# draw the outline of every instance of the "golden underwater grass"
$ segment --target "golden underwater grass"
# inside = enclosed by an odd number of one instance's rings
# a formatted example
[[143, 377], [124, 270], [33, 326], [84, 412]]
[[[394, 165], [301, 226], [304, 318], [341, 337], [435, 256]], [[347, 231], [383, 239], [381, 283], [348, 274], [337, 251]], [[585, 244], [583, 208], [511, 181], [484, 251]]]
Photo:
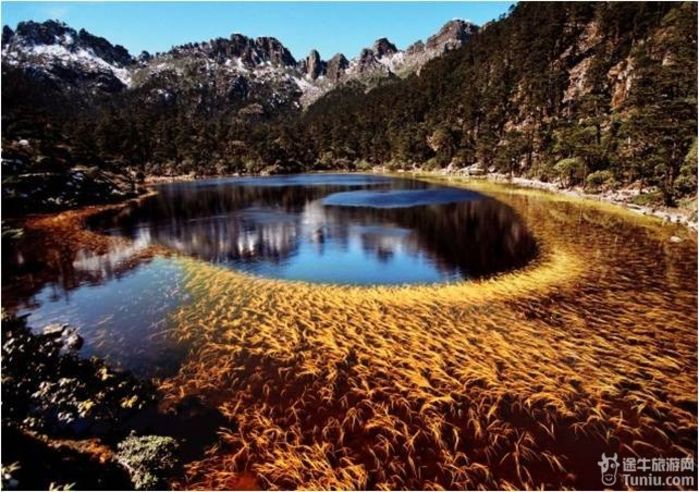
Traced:
[[[237, 421], [237, 429], [222, 429], [220, 443], [208, 450], [206, 459], [189, 464], [179, 487], [208, 489], [237, 488], [242, 477], [253, 477], [257, 486], [273, 489], [470, 489], [601, 488], [597, 463], [602, 452], [631, 456], [686, 456], [696, 448], [697, 348], [696, 238], [689, 232], [607, 205], [478, 182], [466, 184], [506, 202], [521, 214], [539, 241], [542, 256], [525, 269], [487, 280], [444, 285], [367, 288], [317, 285], [252, 277], [192, 259], [182, 259], [193, 301], [176, 312], [174, 324], [178, 336], [194, 348], [177, 375], [159, 384], [171, 403], [191, 394], [200, 396]], [[672, 233], [683, 236], [681, 244], [667, 241]]]
[[[449, 184], [480, 190], [514, 207], [539, 241], [540, 257], [524, 269], [487, 280], [442, 285], [368, 288], [314, 285], [252, 277], [192, 259], [180, 258], [193, 300], [175, 313], [172, 324], [177, 336], [193, 348], [178, 374], [159, 383], [169, 404], [196, 394], [237, 421], [236, 429], [221, 429], [220, 442], [207, 451], [207, 458], [187, 465], [185, 477], [173, 485], [182, 488], [224, 489], [253, 486], [276, 489], [438, 489], [601, 488], [597, 463], [602, 452], [631, 456], [688, 456], [697, 446], [697, 290], [696, 235], [608, 204], [484, 182], [449, 179]], [[68, 243], [105, 251], [114, 240], [80, 227], [88, 216], [114, 207], [108, 206], [31, 219], [27, 226], [47, 232], [59, 252]], [[684, 242], [670, 243], [671, 235], [679, 235]], [[168, 253], [153, 247], [149, 254]]]

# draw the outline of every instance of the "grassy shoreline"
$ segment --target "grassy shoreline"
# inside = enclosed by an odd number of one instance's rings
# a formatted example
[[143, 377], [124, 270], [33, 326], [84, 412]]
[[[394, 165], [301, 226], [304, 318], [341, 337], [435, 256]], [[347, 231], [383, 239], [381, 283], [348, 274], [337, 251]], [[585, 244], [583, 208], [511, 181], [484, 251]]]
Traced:
[[[570, 187], [565, 187], [560, 184], [517, 176], [512, 177], [508, 175], [496, 173], [488, 173], [480, 175], [467, 175], [462, 170], [450, 171], [445, 170], [435, 171], [430, 171], [417, 168], [412, 170], [392, 171], [385, 166], [377, 166], [370, 169], [361, 171], [357, 170], [351, 171], [345, 169], [316, 171], [311, 173], [364, 173], [403, 176], [454, 179], [474, 182], [486, 181], [523, 188], [549, 192], [570, 197], [602, 202], [619, 206], [641, 215], [656, 217], [664, 223], [673, 224], [681, 224], [692, 230], [698, 230], [699, 220], [697, 212], [697, 196], [682, 201], [688, 206], [669, 207], [639, 204], [633, 201], [644, 195], [635, 187], [627, 187], [617, 190], [600, 190], [596, 192], [591, 192], [580, 186]], [[184, 182], [190, 182], [209, 179], [235, 177], [258, 176], [257, 174], [246, 175], [196, 176], [192, 173], [186, 175], [168, 176], [148, 176], [144, 183], [149, 186], [169, 183]]]

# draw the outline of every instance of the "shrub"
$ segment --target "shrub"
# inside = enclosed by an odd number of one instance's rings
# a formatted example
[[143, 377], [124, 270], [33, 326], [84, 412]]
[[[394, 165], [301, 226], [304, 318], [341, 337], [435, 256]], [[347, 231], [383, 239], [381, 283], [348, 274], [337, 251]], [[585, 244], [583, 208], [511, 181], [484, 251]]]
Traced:
[[555, 174], [564, 186], [569, 187], [579, 183], [582, 181], [584, 172], [584, 164], [582, 159], [576, 157], [559, 160], [555, 165], [554, 170]]
[[695, 139], [680, 169], [679, 175], [674, 184], [676, 191], [682, 196], [690, 196], [696, 194], [697, 190], [697, 140]]
[[117, 461], [125, 467], [129, 473], [135, 488], [141, 490], [166, 489], [165, 478], [178, 467], [179, 461], [176, 455], [179, 445], [172, 437], [154, 435], [138, 436], [132, 434], [118, 444]]
[[373, 169], [373, 165], [372, 164], [365, 160], [361, 160], [357, 162], [356, 161], [355, 168], [357, 171], [369, 171]]
[[641, 206], [657, 206], [662, 205], [663, 201], [663, 197], [661, 192], [657, 190], [648, 192], [642, 193], [632, 197], [629, 201], [633, 204]]
[[615, 183], [614, 175], [611, 171], [607, 170], [600, 170], [589, 174], [586, 179], [586, 186], [591, 188], [596, 189], [603, 187], [612, 187]]

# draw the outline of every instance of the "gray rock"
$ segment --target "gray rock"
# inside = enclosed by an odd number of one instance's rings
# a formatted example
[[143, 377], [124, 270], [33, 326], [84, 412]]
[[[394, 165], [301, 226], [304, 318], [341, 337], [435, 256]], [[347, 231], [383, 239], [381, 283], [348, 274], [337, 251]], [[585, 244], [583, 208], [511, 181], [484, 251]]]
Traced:
[[42, 334], [56, 340], [62, 347], [64, 349], [71, 351], [77, 351], [82, 348], [84, 341], [82, 337], [78, 334], [76, 329], [66, 324], [53, 323], [46, 326], [42, 329]]
[[322, 61], [319, 54], [317, 50], [313, 49], [305, 59], [303, 68], [306, 75], [308, 75], [312, 80], [316, 80], [319, 76], [325, 74], [326, 66], [325, 62]]
[[62, 336], [64, 331], [68, 328], [68, 325], [64, 324], [53, 323], [45, 326], [42, 330], [42, 334], [46, 336], [57, 337]]
[[427, 50], [434, 50], [439, 52], [443, 52], [455, 49], [461, 47], [474, 34], [478, 31], [478, 26], [460, 19], [456, 19], [446, 23], [438, 33], [427, 39], [426, 46]]
[[79, 351], [82, 347], [84, 343], [83, 339], [75, 330], [71, 328], [69, 332], [65, 333], [63, 337], [63, 345], [67, 350], [74, 351]]
[[377, 58], [381, 58], [385, 56], [389, 56], [394, 54], [398, 51], [395, 45], [386, 38], [381, 38], [376, 40], [373, 46], [372, 50]]
[[327, 63], [326, 70], [326, 75], [329, 80], [336, 82], [340, 80], [349, 66], [349, 62], [346, 57], [342, 53], [338, 53], [331, 58]]

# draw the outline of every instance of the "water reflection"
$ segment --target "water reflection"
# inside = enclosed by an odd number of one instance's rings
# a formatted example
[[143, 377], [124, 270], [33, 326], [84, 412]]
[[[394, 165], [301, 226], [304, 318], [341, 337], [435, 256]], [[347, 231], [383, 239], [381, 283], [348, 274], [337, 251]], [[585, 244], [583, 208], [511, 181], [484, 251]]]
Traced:
[[157, 195], [121, 209], [91, 217], [89, 227], [114, 236], [107, 249], [93, 248], [89, 242], [29, 228], [22, 238], [3, 245], [3, 307], [28, 317], [28, 325], [39, 331], [48, 323], [66, 323], [76, 327], [86, 343], [80, 354], [98, 356], [143, 376], [165, 376], [175, 371], [190, 347], [171, 333], [171, 314], [190, 300], [183, 286], [184, 272], [176, 258], [155, 254], [165, 249], [262, 276], [346, 284], [394, 284], [440, 282], [483, 277], [522, 266], [536, 256], [536, 243], [518, 215], [509, 207], [489, 197], [468, 191], [433, 186], [417, 181], [368, 176], [314, 175], [290, 177], [218, 180], [162, 186]]
[[95, 217], [89, 225], [111, 234], [130, 237], [139, 248], [157, 244], [188, 255], [251, 273], [280, 278], [346, 284], [383, 284], [424, 283], [483, 277], [522, 266], [536, 254], [536, 243], [521, 220], [511, 208], [491, 198], [465, 190], [437, 187], [413, 180], [391, 179], [367, 176], [313, 175], [288, 178], [258, 178], [163, 186], [157, 196], [114, 214]]

